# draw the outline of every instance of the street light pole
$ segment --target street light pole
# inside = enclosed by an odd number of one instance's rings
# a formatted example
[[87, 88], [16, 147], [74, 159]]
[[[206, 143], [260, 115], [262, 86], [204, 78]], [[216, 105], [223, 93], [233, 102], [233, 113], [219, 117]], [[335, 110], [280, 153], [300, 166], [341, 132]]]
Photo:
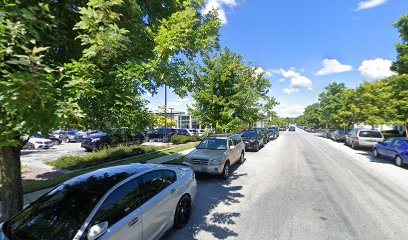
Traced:
[[165, 86], [165, 128], [164, 132], [163, 141], [163, 143], [166, 136], [167, 138], [167, 85], [165, 84], [164, 88]]
[[[170, 115], [171, 121], [175, 120], [174, 119], [173, 116], [173, 112], [174, 108], [169, 108], [171, 112]], [[170, 127], [172, 123], [173, 122], [170, 122]]]

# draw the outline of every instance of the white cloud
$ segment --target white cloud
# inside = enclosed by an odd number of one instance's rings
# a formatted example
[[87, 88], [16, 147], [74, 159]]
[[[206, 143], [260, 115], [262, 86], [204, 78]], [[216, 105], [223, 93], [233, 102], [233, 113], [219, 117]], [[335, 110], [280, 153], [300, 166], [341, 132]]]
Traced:
[[388, 1], [386, 0], [365, 0], [367, 1], [363, 1], [359, 2], [357, 7], [356, 10], [357, 11], [373, 8], [377, 7], [386, 3]]
[[[272, 70], [271, 73], [278, 74], [282, 75], [285, 79], [286, 78], [290, 79], [290, 84], [289, 88], [286, 88], [282, 90], [285, 94], [290, 94], [298, 92], [301, 88], [305, 88], [309, 90], [312, 90], [313, 83], [310, 79], [302, 75], [297, 69], [293, 68], [292, 68], [287, 71], [280, 69]], [[282, 82], [282, 78], [278, 81]]]
[[264, 76], [267, 77], [271, 77], [272, 75], [272, 73], [264, 70], [263, 68], [259, 67], [255, 69], [255, 74], [258, 75], [264, 73]]
[[285, 80], [286, 79], [282, 78], [278, 80], [280, 82], [284, 82]]
[[341, 64], [338, 60], [334, 59], [327, 59], [327, 58], [323, 60], [323, 68], [316, 73], [317, 76], [321, 76], [330, 75], [336, 73], [347, 72], [352, 70], [352, 66], [348, 65]]
[[285, 88], [282, 90], [285, 94], [289, 94], [289, 95], [293, 93], [299, 92], [299, 89], [293, 88]]
[[303, 114], [305, 107], [300, 105], [294, 105], [288, 106], [284, 104], [280, 104], [274, 108], [274, 111], [281, 117], [288, 117], [292, 118], [297, 117]]
[[203, 11], [204, 14], [206, 14], [212, 10], [216, 10], [220, 19], [222, 24], [227, 24], [228, 21], [227, 20], [225, 10], [225, 6], [232, 7], [236, 7], [237, 5], [237, 0], [206, 0], [207, 3]]
[[392, 61], [386, 60], [379, 58], [375, 58], [377, 59], [368, 60], [364, 60], [359, 68], [359, 70], [363, 76], [367, 77], [371, 80], [377, 80], [396, 75], [396, 73], [390, 70], [391, 64], [392, 66]]
[[168, 103], [168, 107], [174, 107], [176, 112], [177, 111], [182, 110], [182, 111], [186, 109], [187, 104], [191, 103], [189, 102], [191, 101], [187, 98], [181, 98], [179, 97], [175, 99], [176, 100], [171, 101]]

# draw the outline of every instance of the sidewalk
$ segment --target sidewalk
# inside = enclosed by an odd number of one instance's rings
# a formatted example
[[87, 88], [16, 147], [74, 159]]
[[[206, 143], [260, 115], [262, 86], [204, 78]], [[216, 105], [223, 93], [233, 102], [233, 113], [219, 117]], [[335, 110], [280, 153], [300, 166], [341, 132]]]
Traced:
[[[157, 164], [165, 163], [166, 162], [171, 161], [187, 154], [193, 150], [194, 149], [189, 149], [178, 153], [175, 153], [171, 155], [161, 157], [147, 161], [148, 163]], [[24, 205], [31, 203], [33, 201], [34, 201], [44, 194], [51, 190], [53, 188], [49, 188], [45, 189], [42, 189], [42, 190], [30, 193], [24, 195]], [[0, 203], [0, 212], [1, 210], [1, 201]], [[1, 211], [0, 213], [0, 219], [1, 217]]]

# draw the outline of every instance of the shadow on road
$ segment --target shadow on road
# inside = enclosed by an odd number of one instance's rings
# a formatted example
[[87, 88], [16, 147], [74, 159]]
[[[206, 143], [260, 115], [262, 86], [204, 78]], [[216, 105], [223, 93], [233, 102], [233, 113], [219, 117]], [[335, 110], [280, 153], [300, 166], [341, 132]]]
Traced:
[[197, 236], [200, 230], [212, 235], [210, 239], [225, 239], [229, 237], [237, 237], [238, 233], [232, 230], [229, 226], [237, 224], [236, 223], [235, 219], [240, 217], [241, 213], [237, 212], [219, 212], [215, 209], [221, 204], [230, 206], [239, 203], [244, 196], [241, 192], [243, 186], [238, 186], [233, 184], [236, 179], [247, 174], [239, 174], [235, 172], [239, 168], [240, 164], [231, 165], [232, 174], [228, 180], [222, 180], [219, 176], [203, 175], [197, 175], [197, 183], [198, 181], [197, 194], [193, 206], [193, 212], [189, 224], [182, 229], [169, 231], [162, 239], [201, 239]]
[[[362, 155], [366, 157], [372, 162], [384, 164], [391, 165], [395, 165], [395, 163], [392, 159], [388, 159], [376, 157], [373, 156], [370, 150], [366, 149], [368, 150], [362, 151], [358, 151], [358, 154]], [[402, 167], [406, 169], [408, 168], [404, 167]]]

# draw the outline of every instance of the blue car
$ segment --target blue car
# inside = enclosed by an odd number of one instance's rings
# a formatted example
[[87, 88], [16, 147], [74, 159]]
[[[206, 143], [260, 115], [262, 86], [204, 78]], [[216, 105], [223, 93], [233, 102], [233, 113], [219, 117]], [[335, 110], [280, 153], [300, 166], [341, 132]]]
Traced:
[[382, 142], [380, 142], [373, 146], [373, 155], [376, 157], [381, 157], [389, 159], [394, 160], [396, 165], [402, 167], [407, 164], [408, 164], [408, 139], [406, 138], [390, 138]]

